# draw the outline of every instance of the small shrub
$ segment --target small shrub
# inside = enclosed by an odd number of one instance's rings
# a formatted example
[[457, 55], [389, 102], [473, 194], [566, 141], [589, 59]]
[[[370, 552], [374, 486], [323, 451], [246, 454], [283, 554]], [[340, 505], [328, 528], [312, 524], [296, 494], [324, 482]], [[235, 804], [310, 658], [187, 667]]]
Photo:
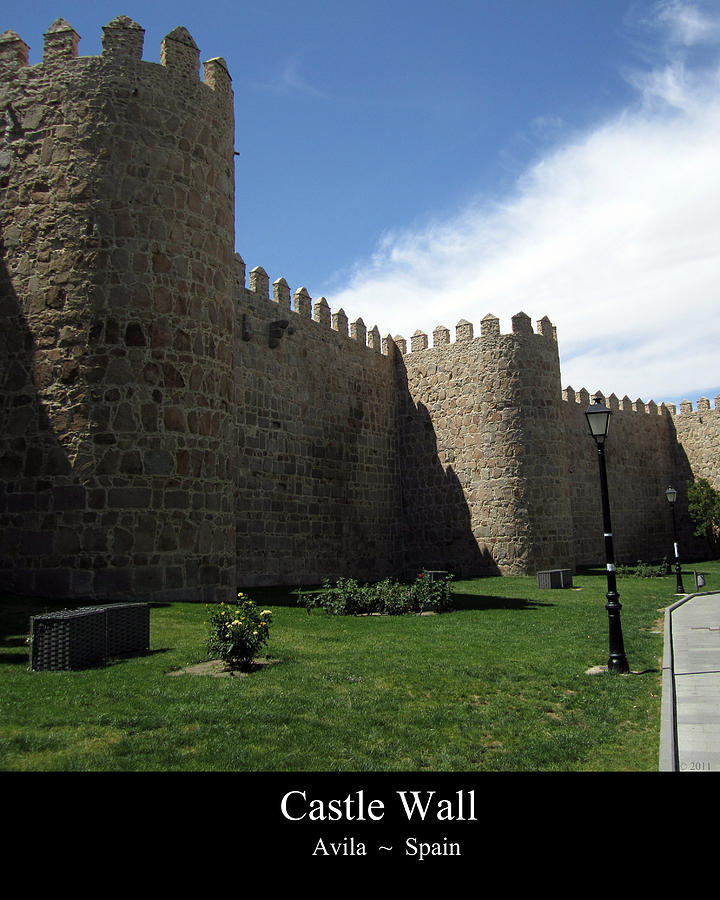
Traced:
[[419, 611], [431, 611], [440, 612], [447, 611], [452, 608], [451, 575], [444, 579], [432, 580], [422, 572], [413, 586], [413, 594]]
[[433, 581], [422, 572], [413, 584], [407, 585], [388, 578], [379, 582], [363, 585], [351, 578], [342, 578], [333, 584], [326, 580], [322, 591], [316, 594], [300, 594], [299, 601], [308, 609], [318, 606], [331, 615], [360, 615], [377, 614], [392, 615], [415, 614], [428, 611], [441, 612], [451, 609], [450, 578]]
[[387, 579], [375, 585], [375, 601], [373, 611], [387, 615], [400, 615], [418, 612], [414, 602], [412, 587], [401, 584], [391, 579]]
[[670, 567], [665, 557], [660, 564], [656, 565], [643, 562], [639, 560], [635, 566], [624, 565], [618, 566], [617, 571], [618, 576], [623, 577], [632, 577], [645, 578], [662, 577], [666, 575], [670, 572]]
[[236, 602], [227, 604], [221, 603], [210, 616], [209, 625], [208, 652], [211, 657], [220, 658], [232, 669], [248, 669], [255, 657], [268, 640], [272, 614], [270, 610], [259, 610], [253, 601], [240, 591]]

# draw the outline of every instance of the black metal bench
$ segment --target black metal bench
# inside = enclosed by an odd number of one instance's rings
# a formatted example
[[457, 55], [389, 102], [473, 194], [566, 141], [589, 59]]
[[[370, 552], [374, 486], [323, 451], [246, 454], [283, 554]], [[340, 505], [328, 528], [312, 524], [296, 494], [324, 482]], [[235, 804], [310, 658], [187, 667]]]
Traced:
[[75, 670], [103, 665], [110, 659], [149, 651], [149, 603], [110, 603], [71, 610], [63, 610], [30, 617], [30, 664], [32, 670]]

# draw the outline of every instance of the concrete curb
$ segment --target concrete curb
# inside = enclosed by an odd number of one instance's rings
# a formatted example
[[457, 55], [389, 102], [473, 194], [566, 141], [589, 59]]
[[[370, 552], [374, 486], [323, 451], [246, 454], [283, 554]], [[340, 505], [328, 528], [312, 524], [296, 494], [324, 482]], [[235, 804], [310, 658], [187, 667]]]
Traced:
[[672, 631], [672, 612], [694, 598], [716, 594], [720, 591], [706, 591], [686, 595], [665, 609], [662, 680], [661, 721], [659, 759], [659, 771], [679, 771], [679, 762], [677, 732], [677, 712]]

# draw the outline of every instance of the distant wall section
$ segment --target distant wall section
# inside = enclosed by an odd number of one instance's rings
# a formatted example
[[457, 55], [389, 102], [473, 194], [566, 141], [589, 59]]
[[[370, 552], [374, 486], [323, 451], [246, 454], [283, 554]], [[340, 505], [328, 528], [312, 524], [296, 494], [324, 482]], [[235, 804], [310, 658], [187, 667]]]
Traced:
[[[712, 408], [709, 398], [698, 398], [696, 411], [691, 402], [685, 401], [681, 404], [679, 414], [673, 415], [675, 432], [686, 457], [694, 477], [707, 479], [716, 490], [720, 492], [720, 395], [714, 399]], [[670, 406], [671, 413], [676, 414], [676, 408]]]
[[[605, 451], [616, 561], [620, 564], [634, 564], [641, 560], [647, 562], [673, 558], [673, 540], [672, 511], [664, 494], [668, 486], [673, 485], [679, 492], [676, 510], [682, 548], [686, 555], [696, 549], [686, 511], [687, 498], [685, 484], [692, 475], [690, 464], [676, 436], [676, 419], [673, 408], [611, 395], [603, 399], [612, 413]], [[588, 428], [584, 413], [591, 401], [590, 393], [567, 388], [564, 393], [563, 415], [565, 420], [567, 465], [570, 479], [573, 516], [573, 542], [577, 564], [582, 565], [605, 563], [597, 450]]]

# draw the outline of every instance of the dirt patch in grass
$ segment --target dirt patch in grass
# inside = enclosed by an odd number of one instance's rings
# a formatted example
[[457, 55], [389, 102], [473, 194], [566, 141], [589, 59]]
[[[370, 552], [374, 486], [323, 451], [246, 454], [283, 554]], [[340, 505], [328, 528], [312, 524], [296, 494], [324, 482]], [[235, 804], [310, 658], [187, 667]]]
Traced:
[[212, 660], [199, 663], [180, 669], [167, 673], [172, 676], [183, 675], [209, 676], [216, 677], [241, 677], [249, 675], [268, 666], [279, 662], [279, 659], [255, 659], [252, 663], [251, 667], [242, 671], [230, 669], [223, 660]]

